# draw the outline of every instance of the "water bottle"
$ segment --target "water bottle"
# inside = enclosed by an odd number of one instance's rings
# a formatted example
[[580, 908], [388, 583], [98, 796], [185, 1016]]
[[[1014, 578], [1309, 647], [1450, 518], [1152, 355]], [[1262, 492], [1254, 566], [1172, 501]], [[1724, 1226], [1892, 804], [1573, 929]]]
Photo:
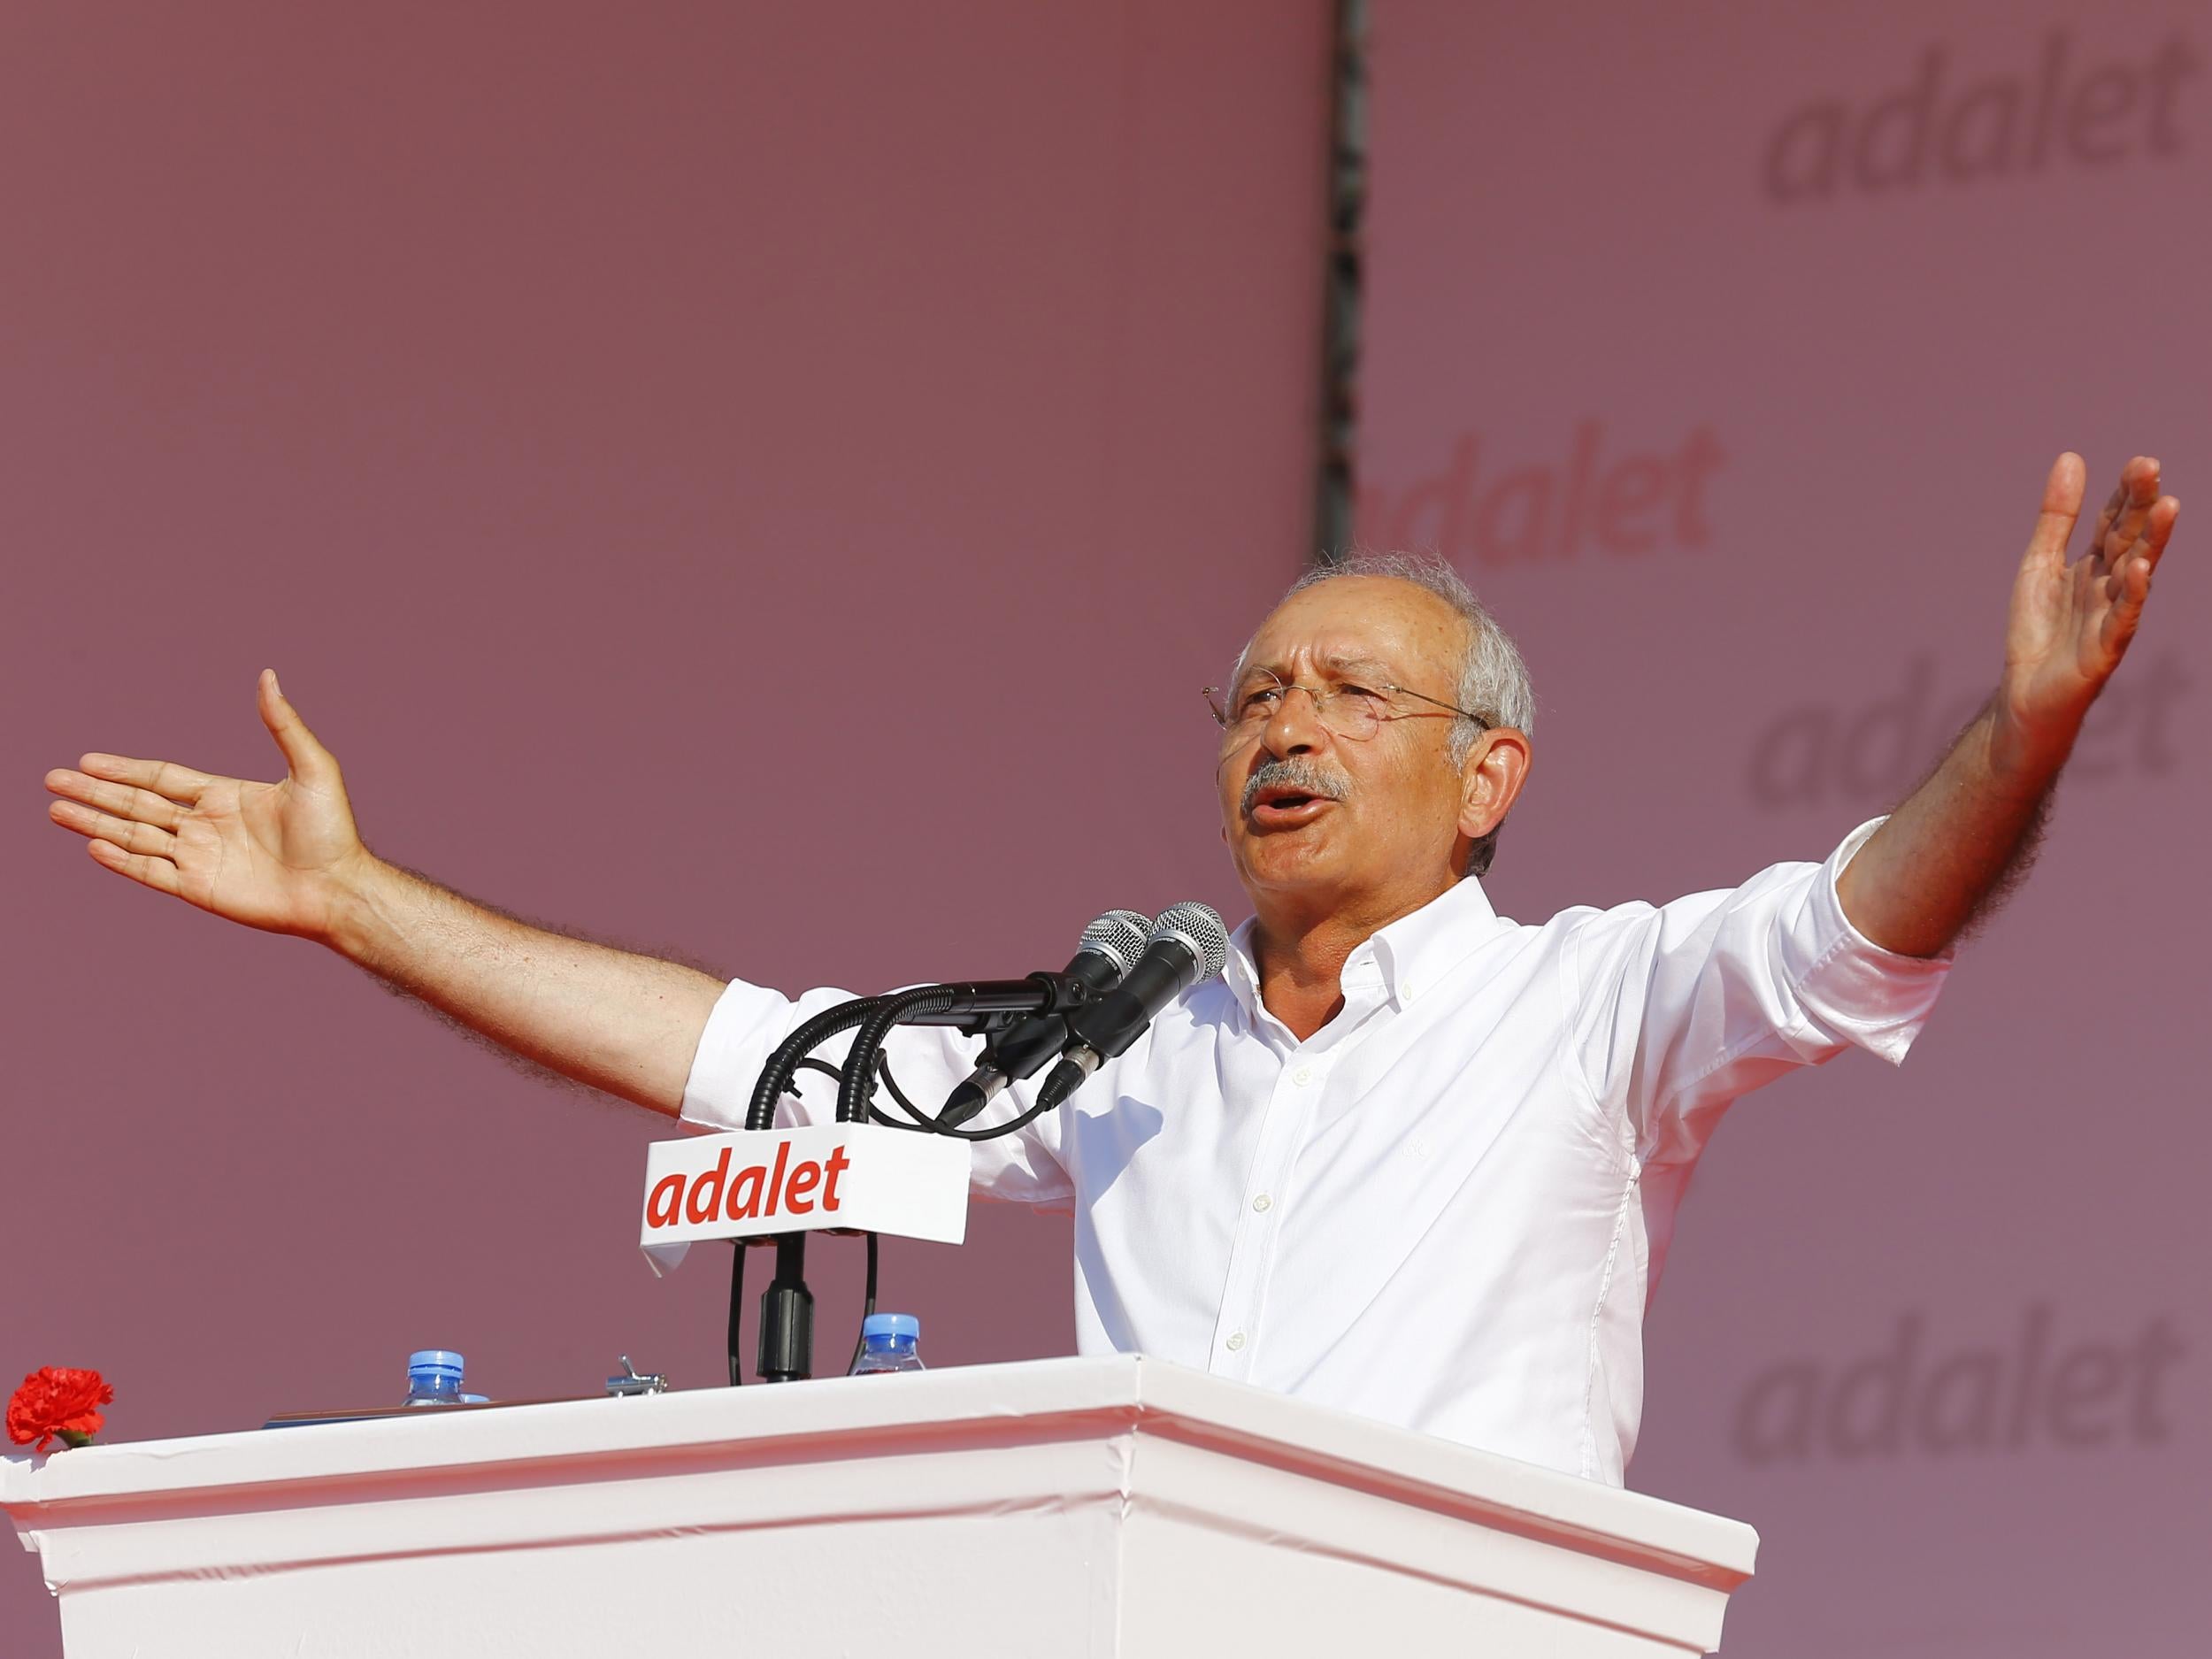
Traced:
[[450, 1350], [419, 1350], [409, 1355], [409, 1389], [403, 1404], [408, 1408], [486, 1402], [487, 1396], [463, 1393], [464, 1356]]
[[925, 1368], [918, 1352], [919, 1319], [908, 1314], [879, 1313], [870, 1315], [864, 1320], [862, 1350], [849, 1374], [857, 1375], [921, 1371]]

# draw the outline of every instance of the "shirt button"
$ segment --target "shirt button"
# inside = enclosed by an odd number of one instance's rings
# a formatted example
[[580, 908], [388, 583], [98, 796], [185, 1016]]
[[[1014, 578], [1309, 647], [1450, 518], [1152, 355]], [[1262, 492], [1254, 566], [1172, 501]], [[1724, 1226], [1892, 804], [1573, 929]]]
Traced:
[[1271, 1201], [1268, 1194], [1262, 1194], [1256, 1196], [1252, 1202], [1252, 1209], [1257, 1212], [1264, 1212], [1270, 1208]]
[[1246, 1340], [1243, 1333], [1240, 1332], [1232, 1333], [1225, 1340], [1225, 1347], [1232, 1352], [1240, 1350]]
[[1302, 1064], [1294, 1071], [1293, 1079], [1297, 1086], [1303, 1087], [1309, 1085], [1312, 1079], [1313, 1074], [1311, 1066]]

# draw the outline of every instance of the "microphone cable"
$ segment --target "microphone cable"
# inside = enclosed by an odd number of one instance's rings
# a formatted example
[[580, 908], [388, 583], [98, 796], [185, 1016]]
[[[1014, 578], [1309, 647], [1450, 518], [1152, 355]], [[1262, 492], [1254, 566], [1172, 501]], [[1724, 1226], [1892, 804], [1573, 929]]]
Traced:
[[877, 1053], [877, 1073], [898, 1105], [917, 1121], [911, 1124], [901, 1122], [870, 1105], [870, 1120], [887, 1127], [931, 1133], [972, 1142], [986, 1141], [1018, 1132], [1044, 1113], [1063, 1103], [1060, 1100], [1041, 1098], [1019, 1115], [1002, 1125], [975, 1130], [947, 1125], [925, 1114], [902, 1090], [891, 1071], [887, 1056], [879, 1049]]

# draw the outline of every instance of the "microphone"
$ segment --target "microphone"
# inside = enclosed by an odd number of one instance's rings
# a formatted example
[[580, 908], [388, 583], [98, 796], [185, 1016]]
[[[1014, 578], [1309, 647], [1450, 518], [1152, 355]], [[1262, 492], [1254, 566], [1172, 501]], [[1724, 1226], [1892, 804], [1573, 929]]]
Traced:
[[[979, 1114], [1010, 1081], [1028, 1078], [1064, 1048], [1068, 1039], [1065, 1016], [1036, 1013], [996, 1036], [983, 1051], [975, 1071], [954, 1090], [936, 1120], [941, 1126], [957, 1126]], [[1104, 913], [1087, 926], [1064, 973], [1100, 993], [1110, 991], [1137, 961], [1151, 922], [1139, 912], [1118, 910]]]
[[1186, 902], [1170, 907], [1154, 924], [1142, 955], [1117, 987], [1102, 999], [1065, 1017], [1071, 1041], [1039, 1094], [1038, 1110], [1049, 1110], [1066, 1099], [1106, 1059], [1124, 1053], [1165, 1005], [1191, 984], [1219, 975], [1226, 962], [1228, 933], [1217, 914], [1203, 903]]

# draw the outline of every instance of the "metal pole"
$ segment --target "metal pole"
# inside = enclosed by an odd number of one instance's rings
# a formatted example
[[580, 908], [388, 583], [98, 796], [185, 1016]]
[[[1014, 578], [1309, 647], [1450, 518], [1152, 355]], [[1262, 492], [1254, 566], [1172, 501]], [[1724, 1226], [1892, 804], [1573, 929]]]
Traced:
[[1336, 0], [1333, 20], [1331, 125], [1327, 167], [1326, 250], [1324, 293], [1319, 445], [1315, 505], [1315, 557], [1323, 565], [1336, 563], [1352, 549], [1356, 480], [1357, 397], [1363, 250], [1363, 218], [1367, 182], [1366, 82], [1367, 0]]

